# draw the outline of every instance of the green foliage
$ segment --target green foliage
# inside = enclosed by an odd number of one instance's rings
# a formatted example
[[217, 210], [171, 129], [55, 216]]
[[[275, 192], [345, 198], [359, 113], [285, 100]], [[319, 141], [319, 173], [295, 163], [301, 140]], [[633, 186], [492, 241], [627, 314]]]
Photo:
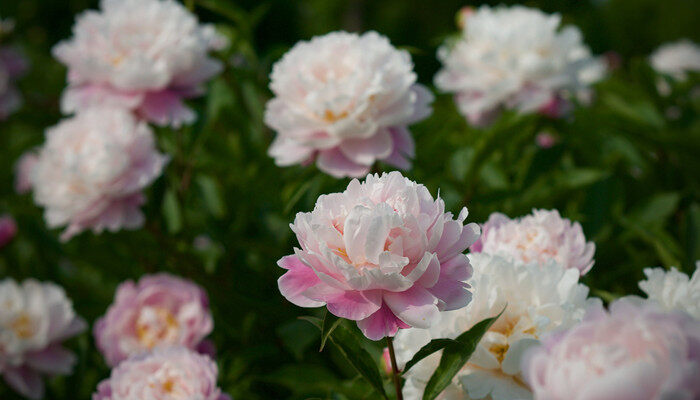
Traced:
[[[142, 230], [80, 235], [64, 245], [58, 242], [59, 231], [46, 228], [41, 211], [28, 195], [17, 195], [12, 188], [13, 164], [22, 153], [43, 142], [44, 130], [61, 119], [57, 100], [65, 83], [65, 71], [50, 55], [51, 45], [69, 36], [75, 13], [96, 5], [97, 0], [1, 0], [0, 15], [16, 19], [16, 33], [7, 39], [22, 47], [34, 67], [19, 84], [26, 100], [22, 110], [0, 125], [0, 213], [10, 213], [18, 220], [19, 234], [10, 245], [0, 250], [0, 275], [53, 281], [65, 287], [78, 313], [92, 323], [106, 311], [119, 282], [162, 270], [192, 279], [206, 288], [213, 308], [221, 387], [237, 399], [371, 399], [393, 390], [388, 379], [378, 374], [381, 344], [358, 340], [356, 328], [329, 320], [324, 334], [332, 343], [319, 353], [320, 333], [298, 316], [324, 317], [319, 310], [301, 309], [282, 299], [275, 282], [283, 271], [275, 263], [297, 244], [288, 225], [297, 212], [311, 210], [318, 195], [342, 190], [349, 181], [333, 179], [310, 167], [277, 168], [266, 153], [274, 134], [262, 124], [265, 103], [270, 96], [267, 77], [273, 64], [295, 41], [336, 29], [375, 30], [387, 35], [395, 45], [410, 48], [420, 82], [429, 85], [439, 65], [435, 57], [436, 47], [454, 31], [454, 13], [467, 2], [460, 0], [429, 2], [421, 0], [299, 0], [195, 0], [186, 2], [203, 20], [213, 22], [230, 41], [230, 47], [217, 55], [228, 67], [210, 86], [205, 97], [190, 102], [200, 117], [195, 125], [177, 131], [158, 129], [158, 148], [172, 157], [164, 175], [147, 191], [146, 226]], [[615, 49], [623, 57], [624, 65], [596, 87], [592, 105], [578, 107], [570, 119], [552, 120], [539, 116], [504, 115], [491, 130], [469, 128], [448, 95], [437, 95], [432, 117], [410, 128], [417, 142], [417, 156], [407, 176], [426, 185], [435, 196], [438, 192], [452, 213], [467, 205], [471, 221], [483, 222], [494, 210], [518, 217], [534, 208], [558, 208], [564, 216], [580, 222], [587, 237], [596, 243], [596, 264], [582, 281], [605, 300], [636, 292], [646, 266], [674, 266], [691, 273], [700, 254], [700, 97], [692, 94], [699, 76], [679, 84], [651, 71], [644, 58], [660, 43], [684, 37], [700, 42], [693, 5], [684, 0], [661, 2], [649, 0], [532, 0], [525, 4], [562, 14], [565, 21], [580, 26], [595, 54]], [[109, 371], [88, 332], [68, 343], [80, 358], [72, 376], [49, 379], [47, 399], [86, 399]], [[533, 138], [544, 130], [558, 139], [553, 148], [541, 149]], [[671, 94], [663, 97], [656, 88], [660, 78], [670, 84]], [[0, 399], [19, 399], [0, 382]], [[362, 369], [370, 381], [357, 374]]]

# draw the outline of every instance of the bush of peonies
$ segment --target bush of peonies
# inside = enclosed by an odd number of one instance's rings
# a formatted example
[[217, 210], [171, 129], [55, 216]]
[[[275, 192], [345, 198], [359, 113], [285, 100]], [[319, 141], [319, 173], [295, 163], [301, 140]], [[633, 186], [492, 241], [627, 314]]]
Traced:
[[[644, 297], [596, 289], [595, 282], [620, 279], [609, 257], [592, 273], [597, 242], [620, 232], [600, 229], [587, 239], [581, 224], [561, 215], [578, 215], [568, 209], [536, 209], [515, 219], [494, 211], [483, 224], [467, 223], [467, 207], [453, 215], [450, 203], [487, 208], [469, 179], [516, 180], [519, 185], [490, 195], [521, 191], [506, 208], [521, 211], [534, 197], [528, 195], [531, 164], [509, 176], [493, 165], [492, 152], [505, 164], [509, 156], [487, 138], [449, 160], [448, 169], [466, 163], [465, 179], [453, 180], [418, 169], [419, 184], [408, 172], [381, 172], [385, 166], [410, 171], [414, 159], [423, 160], [410, 127], [432, 115], [432, 90], [420, 83], [410, 54], [379, 33], [335, 31], [298, 42], [275, 62], [251, 56], [252, 28], [241, 10], [214, 2], [162, 0], [100, 0], [98, 8], [78, 15], [70, 38], [55, 44], [52, 54], [67, 70], [67, 83], [57, 105], [67, 117], [45, 131], [43, 144], [29, 147], [14, 162], [14, 192], [31, 195], [49, 228], [62, 228], [58, 243], [45, 234], [36, 249], [26, 239], [38, 230], [20, 205], [0, 214], [1, 274], [31, 276], [33, 268], [11, 269], [34, 256], [58, 259], [49, 274], [67, 286], [27, 279], [20, 282], [8, 277], [0, 280], [0, 375], [11, 390], [28, 399], [88, 395], [53, 377], [71, 375], [77, 364], [95, 358], [101, 369], [79, 375], [88, 376], [93, 400], [230, 400], [235, 390], [245, 399], [257, 388], [274, 399], [288, 394], [266, 386], [289, 385], [293, 398], [378, 396], [337, 377], [356, 371], [378, 391], [384, 391], [383, 378], [394, 379], [392, 399], [423, 400], [438, 376], [446, 387], [433, 400], [700, 399], [700, 260], [691, 276], [676, 268], [646, 268], [638, 285]], [[562, 24], [562, 16], [522, 6], [464, 7], [458, 13], [459, 35], [446, 40], [436, 55], [442, 66], [433, 81], [438, 90], [452, 95], [459, 111], [473, 127], [495, 126], [505, 111], [538, 115], [528, 152], [516, 152], [538, 168], [558, 151], [569, 151], [579, 142], [551, 120], [571, 115], [579, 103], [591, 104], [595, 84], [607, 75], [605, 61], [592, 55], [577, 26]], [[687, 118], [679, 111], [670, 123], [654, 113], [656, 103], [669, 110], [696, 105], [700, 49], [689, 39], [663, 45], [648, 58], [658, 95], [627, 107], [608, 92], [602, 106], [630, 117], [654, 149], [635, 150], [623, 138], [606, 146], [625, 150], [619, 158], [684, 163], [678, 154], [661, 147], [671, 142], [694, 154], [693, 138], [665, 138]], [[615, 203], [611, 213], [596, 218], [615, 218], [630, 229], [622, 236], [628, 257], [634, 238], [651, 245], [668, 266], [686, 256], [656, 222], [658, 213], [678, 222], [691, 253], [698, 202], [674, 192], [636, 205], [629, 214]], [[293, 321], [281, 321], [279, 295], [265, 304], [256, 290], [270, 285], [268, 270], [242, 273], [240, 268], [278, 255], [288, 238], [281, 232], [256, 240], [308, 200], [315, 202], [311, 211], [298, 213], [290, 227], [298, 245], [276, 263], [284, 270], [277, 280], [278, 293], [295, 306], [317, 309], [308, 320], [321, 316], [322, 344], [328, 337], [337, 348], [326, 358], [351, 364], [325, 377], [317, 359], [301, 353], [316, 339]], [[321, 194], [332, 178], [304, 176], [299, 186], [281, 188], [245, 154], [262, 142], [263, 124], [274, 134], [266, 151], [278, 167], [312, 164], [334, 179], [352, 178], [339, 193]], [[115, 274], [121, 281], [112, 297], [94, 261], [73, 261], [66, 242], [82, 232], [140, 230], [149, 214], [148, 231], [88, 242], [102, 253], [106, 242], [114, 242]], [[47, 99], [21, 95], [15, 83], [27, 70], [28, 62], [19, 49], [0, 45], [0, 121], [7, 119], [26, 100], [34, 106]], [[248, 142], [232, 134], [221, 149], [208, 149], [201, 141], [216, 110], [228, 104], [261, 111], [240, 129], [258, 135]], [[498, 315], [451, 376], [444, 365], [456, 341]], [[222, 200], [217, 182], [198, 170], [217, 161], [213, 153], [225, 154], [237, 199]], [[246, 85], [227, 87], [269, 61], [269, 101]], [[200, 116], [186, 102], [207, 93], [207, 85], [227, 64], [235, 76], [216, 86]], [[65, 290], [92, 292], [89, 304], [77, 304], [92, 318], [92, 343], [83, 334], [89, 324], [77, 314]], [[222, 303], [220, 316], [246, 315], [234, 324], [215, 322], [208, 292], [195, 281], [206, 282]], [[423, 142], [440, 152], [426, 155], [444, 161], [461, 139], [439, 137]], [[257, 211], [279, 205], [257, 195], [261, 187], [288, 200], [285, 211], [272, 217]], [[122, 253], [150, 244], [158, 249], [157, 260], [138, 253], [136, 265], [123, 264]], [[220, 30], [200, 22], [193, 9], [237, 22]], [[573, 187], [599, 172], [583, 168], [559, 186]], [[244, 346], [215, 348], [214, 339], [236, 336]], [[226, 63], [211, 55], [230, 45], [237, 51]], [[673, 85], [691, 85], [688, 99], [674, 99]], [[272, 346], [257, 341], [266, 328], [279, 340]], [[296, 357], [292, 367], [277, 359], [282, 348]], [[428, 190], [435, 181], [448, 187], [445, 198]], [[444, 344], [413, 365], [412, 360], [435, 343]], [[262, 370], [248, 363], [250, 358], [272, 360]], [[563, 155], [564, 170], [571, 170], [577, 154]], [[232, 232], [239, 244], [223, 243], [221, 231]], [[640, 179], [642, 168], [627, 171], [624, 179]], [[689, 202], [688, 213], [665, 210]], [[9, 32], [7, 20], [0, 20], [0, 39]], [[386, 376], [371, 374], [380, 359]], [[332, 331], [352, 329], [351, 340]], [[209, 280], [215, 273], [237, 282]], [[217, 265], [225, 251], [233, 262]], [[256, 226], [237, 223], [251, 215]], [[256, 318], [269, 324], [255, 332]], [[93, 344], [103, 357], [90, 357]], [[547, 196], [562, 197], [568, 192], [547, 192]], [[141, 270], [139, 280], [123, 279]], [[388, 343], [383, 352], [372, 340]], [[248, 209], [240, 199], [259, 204]], [[235, 218], [222, 222], [230, 208]], [[311, 382], [314, 393], [300, 387]]]

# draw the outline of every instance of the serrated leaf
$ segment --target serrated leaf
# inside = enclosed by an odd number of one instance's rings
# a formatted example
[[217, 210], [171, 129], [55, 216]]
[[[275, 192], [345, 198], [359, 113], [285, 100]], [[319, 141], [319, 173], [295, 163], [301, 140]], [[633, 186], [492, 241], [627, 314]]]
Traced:
[[421, 348], [415, 354], [411, 360], [407, 362], [402, 372], [404, 373], [417, 363], [423, 359], [436, 352], [443, 349], [449, 345], [457, 343], [454, 339], [433, 339], [427, 344]]
[[182, 228], [182, 217], [178, 199], [174, 190], [170, 188], [166, 192], [163, 199], [162, 211], [166, 224], [169, 233], [174, 234], [179, 232]]
[[449, 385], [454, 377], [469, 359], [475, 350], [479, 342], [483, 336], [497, 319], [501, 316], [505, 309], [492, 318], [488, 318], [476, 324], [470, 329], [460, 335], [455, 339], [455, 343], [445, 347], [439, 365], [429, 380], [424, 391], [423, 400], [433, 400]]
[[321, 342], [319, 351], [323, 350], [328, 339], [332, 333], [343, 320], [339, 318], [327, 311], [323, 320], [321, 331]]

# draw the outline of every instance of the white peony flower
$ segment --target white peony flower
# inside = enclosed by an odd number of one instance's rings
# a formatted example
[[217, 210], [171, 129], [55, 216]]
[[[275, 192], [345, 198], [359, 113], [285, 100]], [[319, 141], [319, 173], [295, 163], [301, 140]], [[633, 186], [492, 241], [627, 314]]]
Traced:
[[651, 55], [650, 60], [652, 67], [659, 72], [667, 74], [679, 80], [685, 80], [687, 72], [696, 72], [700, 71], [700, 47], [689, 40], [684, 39], [674, 42], [665, 44], [661, 46]]
[[316, 162], [320, 169], [336, 177], [363, 177], [369, 172], [372, 165], [379, 160], [403, 169], [411, 167], [409, 160], [414, 154], [414, 143], [407, 126], [425, 118], [431, 113], [432, 94], [423, 86], [417, 83], [410, 55], [393, 47], [387, 38], [375, 32], [369, 32], [361, 35], [344, 32], [334, 32], [297, 43], [273, 68], [270, 87], [275, 96], [266, 106], [265, 123], [279, 133], [268, 151], [278, 166]]
[[696, 264], [696, 269], [690, 278], [687, 274], [680, 272], [675, 267], [668, 271], [662, 268], [649, 268], [643, 269], [647, 279], [639, 282], [639, 286], [643, 292], [647, 295], [648, 300], [654, 302], [667, 311], [682, 311], [697, 319], [700, 319], [700, 260]]
[[62, 235], [63, 241], [86, 229], [92, 229], [96, 234], [105, 229], [115, 231], [122, 228], [133, 229], [142, 225], [144, 218], [139, 208], [145, 201], [142, 191], [158, 177], [167, 161], [167, 157], [157, 152], [152, 131], [145, 122], [138, 122], [127, 111], [105, 108], [92, 108], [62, 122], [47, 131], [45, 144], [40, 150], [31, 178], [35, 202], [45, 208], [45, 219], [50, 227], [68, 226]]
[[460, 38], [441, 47], [437, 53], [444, 66], [435, 77], [436, 86], [443, 91], [453, 93], [460, 112], [467, 117], [472, 124], [483, 126], [492, 122], [502, 108], [514, 109], [524, 113], [540, 112], [552, 116], [562, 116], [570, 107], [567, 99], [573, 95], [586, 97], [588, 87], [603, 76], [605, 68], [603, 62], [592, 56], [587, 46], [583, 43], [579, 28], [567, 26], [559, 30], [561, 19], [559, 14], [547, 15], [538, 10], [520, 6], [491, 8], [486, 5], [465, 16], [465, 25]]
[[[587, 299], [588, 287], [578, 283], [579, 273], [574, 269], [565, 269], [552, 262], [543, 265], [533, 264], [522, 265], [498, 256], [482, 253], [469, 255], [475, 273], [468, 282], [474, 290], [472, 301], [467, 307], [459, 310], [441, 313], [440, 321], [428, 330], [414, 329], [399, 331], [395, 339], [395, 344], [399, 365], [405, 365], [421, 347], [436, 338], [455, 338], [484, 319], [495, 316], [505, 307], [505, 311], [483, 338], [469, 361], [441, 396], [441, 400], [487, 399], [500, 400], [532, 398], [529, 388], [522, 382], [520, 363], [524, 351], [538, 342], [543, 334], [570, 327], [582, 319], [588, 306], [596, 300]], [[404, 392], [407, 400], [421, 398], [427, 382], [439, 363], [440, 353], [436, 353], [418, 363], [405, 373], [406, 381]]]
[[101, 0], [99, 11], [88, 10], [79, 16], [73, 30], [74, 37], [57, 45], [53, 50], [55, 57], [67, 66], [69, 85], [62, 98], [62, 110], [67, 113], [75, 112], [95, 104], [119, 106], [132, 110], [142, 117], [160, 125], [172, 125], [176, 127], [184, 123], [191, 123], [195, 118], [194, 112], [184, 105], [183, 100], [201, 94], [205, 82], [222, 70], [222, 63], [207, 56], [210, 50], [223, 48], [227, 41], [216, 32], [212, 25], [201, 25], [195, 16], [181, 4], [173, 0]]
[[0, 374], [11, 387], [23, 395], [33, 399], [42, 398], [44, 389], [40, 374], [69, 374], [76, 360], [74, 354], [63, 348], [61, 342], [83, 331], [86, 327], [85, 322], [75, 314], [71, 303], [62, 288], [52, 283], [43, 283], [30, 279], [19, 284], [9, 278], [0, 281], [0, 346]]
[[587, 242], [580, 224], [561, 217], [557, 210], [534, 209], [531, 214], [519, 218], [511, 219], [500, 213], [492, 213], [487, 222], [482, 225], [482, 235], [476, 243], [471, 246], [471, 251], [497, 254], [509, 259], [524, 263], [537, 262], [543, 264], [552, 260], [565, 268], [576, 268], [582, 276], [591, 269], [594, 263], [593, 258], [596, 245], [592, 242]]

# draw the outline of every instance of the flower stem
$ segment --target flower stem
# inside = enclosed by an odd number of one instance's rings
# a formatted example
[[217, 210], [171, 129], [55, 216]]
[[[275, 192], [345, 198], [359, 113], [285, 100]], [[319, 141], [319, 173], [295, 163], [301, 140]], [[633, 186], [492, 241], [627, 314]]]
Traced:
[[400, 377], [399, 372], [397, 365], [393, 343], [392, 337], [387, 336], [387, 343], [389, 351], [391, 363], [393, 374], [393, 379], [396, 391], [396, 396], [397, 400], [403, 400], [403, 396], [402, 394]]

